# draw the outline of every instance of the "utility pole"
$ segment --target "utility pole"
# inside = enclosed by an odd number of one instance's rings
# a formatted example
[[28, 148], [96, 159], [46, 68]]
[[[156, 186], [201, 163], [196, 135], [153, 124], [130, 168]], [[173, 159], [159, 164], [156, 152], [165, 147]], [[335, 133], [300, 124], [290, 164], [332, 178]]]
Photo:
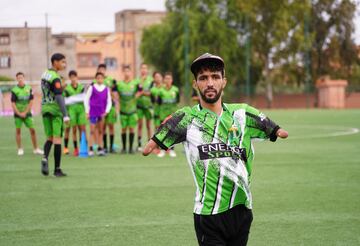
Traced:
[[190, 99], [191, 91], [190, 93], [189, 68], [189, 62], [188, 58], [189, 48], [189, 27], [187, 9], [187, 5], [185, 5], [184, 10], [184, 73], [185, 93], [185, 100], [187, 104], [190, 103]]
[[248, 15], [245, 16], [246, 34], [245, 52], [245, 56], [246, 62], [245, 60], [246, 68], [246, 91], [247, 101], [250, 102], [251, 92], [251, 70], [250, 72], [251, 66], [251, 29]]
[[305, 13], [304, 20], [304, 29], [305, 47], [304, 58], [305, 78], [305, 85], [306, 103], [306, 107], [309, 108], [310, 106], [310, 84], [312, 80], [311, 75], [311, 66], [310, 51], [311, 47], [309, 31], [309, 27], [311, 6], [311, 1], [310, 4], [310, 10]]
[[49, 59], [50, 59], [49, 56], [49, 44], [48, 29], [48, 15], [49, 14], [45, 13], [45, 28], [46, 44], [46, 53], [47, 57], [46, 55], [47, 63], [47, 68], [50, 68]]

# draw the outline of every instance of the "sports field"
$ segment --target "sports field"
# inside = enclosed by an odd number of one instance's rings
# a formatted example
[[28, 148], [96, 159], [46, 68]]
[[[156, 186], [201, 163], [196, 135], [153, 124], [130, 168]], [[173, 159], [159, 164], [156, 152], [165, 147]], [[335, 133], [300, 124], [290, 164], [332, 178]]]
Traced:
[[[40, 173], [40, 157], [32, 154], [28, 130], [23, 128], [25, 155], [21, 157], [16, 156], [13, 117], [2, 117], [0, 124], [0, 245], [192, 245], [196, 245], [192, 214], [194, 193], [193, 180], [181, 146], [177, 146], [178, 158], [172, 159], [167, 156], [163, 159], [153, 156], [145, 158], [139, 154], [128, 156], [113, 155], [83, 159], [70, 156], [63, 157], [63, 169], [69, 176], [65, 178], [43, 177]], [[255, 143], [256, 153], [253, 171], [252, 188], [254, 199], [254, 219], [250, 234], [249, 245], [360, 245], [360, 132], [360, 110], [346, 110], [342, 111], [330, 110], [291, 110], [283, 111], [275, 110], [264, 112], [289, 132], [290, 136], [288, 140], [279, 140], [275, 143], [265, 142]], [[37, 116], [36, 121], [39, 143], [43, 143], [44, 138], [41, 120]], [[53, 156], [51, 152], [49, 162], [51, 174], [53, 169]], [[120, 143], [119, 124], [117, 130], [116, 143]]]

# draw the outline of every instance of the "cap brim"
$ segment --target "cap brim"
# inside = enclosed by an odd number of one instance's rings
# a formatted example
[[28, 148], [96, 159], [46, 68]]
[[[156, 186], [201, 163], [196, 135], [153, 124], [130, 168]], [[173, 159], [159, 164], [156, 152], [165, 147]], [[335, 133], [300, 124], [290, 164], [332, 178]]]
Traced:
[[200, 59], [194, 61], [191, 66], [191, 70], [194, 75], [196, 69], [197, 71], [198, 69], [198, 68], [205, 65], [206, 64], [213, 64], [219, 66], [223, 69], [224, 67], [224, 63], [222, 59], [221, 58], [211, 57], [208, 57]]

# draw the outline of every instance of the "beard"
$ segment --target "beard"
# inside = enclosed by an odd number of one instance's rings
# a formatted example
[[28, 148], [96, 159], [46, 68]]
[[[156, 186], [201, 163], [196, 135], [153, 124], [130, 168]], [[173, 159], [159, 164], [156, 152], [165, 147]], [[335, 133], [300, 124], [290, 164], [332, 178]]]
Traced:
[[[201, 92], [199, 89], [199, 93], [203, 101], [210, 104], [216, 103], [220, 98], [222, 94], [223, 89], [220, 89], [218, 92], [216, 89], [212, 88], [208, 89], [205, 89], [204, 92]], [[209, 92], [211, 92], [215, 93], [215, 96], [213, 97], [208, 97], [205, 95]]]

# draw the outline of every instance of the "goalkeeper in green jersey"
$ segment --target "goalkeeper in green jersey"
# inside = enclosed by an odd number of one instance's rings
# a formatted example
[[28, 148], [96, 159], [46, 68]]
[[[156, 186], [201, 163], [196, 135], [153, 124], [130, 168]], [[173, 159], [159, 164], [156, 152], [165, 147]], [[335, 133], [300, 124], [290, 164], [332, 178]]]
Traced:
[[194, 76], [193, 86], [198, 90], [200, 97], [200, 103], [192, 107], [185, 107], [172, 114], [164, 121], [144, 149], [143, 154], [148, 155], [158, 146], [166, 150], [178, 143], [183, 143], [188, 161], [194, 178], [196, 190], [194, 209], [194, 226], [199, 245], [246, 245], [252, 221], [252, 195], [250, 189], [252, 166], [254, 156], [253, 139], [268, 139], [273, 142], [279, 138], [288, 138], [288, 133], [258, 110], [246, 104], [228, 104], [222, 102], [222, 94], [227, 82], [225, 76], [225, 67], [222, 57], [205, 53], [194, 60], [191, 66], [191, 70]]
[[36, 133], [34, 127], [34, 122], [31, 111], [32, 106], [33, 102], [33, 97], [32, 90], [31, 86], [25, 84], [25, 75], [21, 72], [16, 73], [16, 79], [18, 83], [11, 91], [11, 104], [14, 111], [14, 115], [16, 131], [16, 141], [18, 149], [18, 155], [23, 155], [24, 153], [21, 142], [21, 128], [23, 123], [29, 129], [33, 146], [33, 153], [42, 155], [43, 151], [38, 148], [37, 144]]
[[44, 145], [44, 155], [41, 162], [41, 173], [46, 176], [49, 174], [48, 163], [48, 157], [52, 146], [54, 143], [54, 160], [55, 164], [54, 175], [57, 177], [62, 177], [67, 175], [60, 169], [61, 163], [61, 144], [63, 128], [63, 123], [68, 124], [70, 120], [65, 105], [64, 99], [62, 95], [63, 89], [61, 83], [61, 78], [58, 72], [64, 70], [66, 67], [66, 60], [64, 55], [59, 53], [52, 54], [51, 60], [52, 68], [46, 70], [41, 77], [42, 101], [42, 115], [45, 134], [47, 139]]

